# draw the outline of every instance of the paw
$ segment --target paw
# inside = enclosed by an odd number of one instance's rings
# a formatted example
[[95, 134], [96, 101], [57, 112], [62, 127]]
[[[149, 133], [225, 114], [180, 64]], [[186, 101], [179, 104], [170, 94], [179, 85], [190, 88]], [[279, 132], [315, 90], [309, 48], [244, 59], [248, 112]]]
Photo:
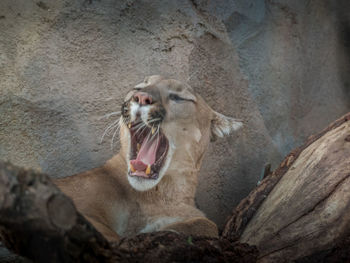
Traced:
[[85, 216], [86, 218], [109, 242], [117, 242], [121, 239], [120, 238], [117, 233], [110, 228], [106, 225], [88, 216]]
[[171, 224], [166, 226], [159, 230], [161, 230], [172, 231], [185, 234], [188, 235], [205, 236], [210, 237], [218, 237], [218, 229], [215, 223], [203, 217], [194, 217], [196, 218], [191, 218], [187, 220]]

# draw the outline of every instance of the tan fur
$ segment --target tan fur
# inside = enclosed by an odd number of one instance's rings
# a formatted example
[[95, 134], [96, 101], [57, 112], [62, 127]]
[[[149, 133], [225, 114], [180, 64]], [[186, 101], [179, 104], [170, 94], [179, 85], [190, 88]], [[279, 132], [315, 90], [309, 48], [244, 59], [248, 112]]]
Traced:
[[[62, 191], [72, 198], [79, 211], [109, 240], [117, 240], [119, 236], [129, 236], [144, 232], [164, 230], [171, 230], [191, 235], [202, 235], [214, 237], [218, 235], [216, 225], [205, 217], [203, 213], [194, 206], [194, 198], [200, 166], [210, 138], [221, 136], [239, 128], [242, 124], [233, 119], [217, 113], [210, 108], [199, 95], [195, 94], [189, 86], [178, 81], [166, 79], [159, 76], [151, 76], [142, 83], [136, 86], [148, 92], [156, 92], [160, 95], [158, 102], [166, 109], [166, 116], [161, 125], [162, 131], [171, 144], [168, 155], [167, 165], [161, 172], [158, 180], [137, 182], [131, 181], [127, 174], [129, 167], [128, 155], [130, 144], [130, 135], [127, 125], [122, 122], [120, 135], [121, 145], [121, 151], [103, 166], [77, 175], [61, 179], [55, 181]], [[189, 100], [194, 100], [195, 102], [188, 101], [181, 103], [177, 103], [168, 99], [169, 92], [174, 92]], [[136, 91], [132, 90], [126, 97], [127, 102]], [[156, 104], [149, 110], [154, 110]]]

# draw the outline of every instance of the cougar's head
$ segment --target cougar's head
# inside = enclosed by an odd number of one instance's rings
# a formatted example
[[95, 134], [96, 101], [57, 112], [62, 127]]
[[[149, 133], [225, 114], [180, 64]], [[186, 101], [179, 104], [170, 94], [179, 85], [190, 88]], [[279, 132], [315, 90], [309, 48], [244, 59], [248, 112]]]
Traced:
[[212, 110], [199, 95], [194, 92], [190, 86], [174, 79], [166, 79], [158, 75], [148, 77], [128, 93], [122, 106], [121, 127], [121, 134], [122, 154], [124, 154], [128, 164], [128, 170], [127, 175], [129, 182], [136, 190], [143, 191], [150, 189], [158, 184], [164, 176], [177, 176], [190, 173], [194, 171], [198, 171], [205, 151], [210, 140], [222, 136], [240, 128], [242, 123], [232, 118], [223, 115]]

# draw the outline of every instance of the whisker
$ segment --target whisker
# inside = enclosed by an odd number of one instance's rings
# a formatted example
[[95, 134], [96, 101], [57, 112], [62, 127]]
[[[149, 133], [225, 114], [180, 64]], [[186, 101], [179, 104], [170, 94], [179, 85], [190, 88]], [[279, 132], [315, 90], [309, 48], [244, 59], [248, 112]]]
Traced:
[[144, 123], [142, 123], [142, 124], [137, 130], [134, 134], [133, 137], [140, 131], [141, 128], [142, 130], [143, 131], [147, 125]]
[[[153, 133], [150, 140], [152, 140], [156, 134], [155, 132], [154, 135]], [[151, 134], [154, 127], [154, 125], [152, 125], [152, 127], [150, 128]]]
[[161, 120], [161, 118], [155, 118], [157, 119], [153, 119], [149, 121], [148, 120], [148, 124], [153, 123], [157, 121]]
[[145, 141], [147, 143], [149, 140], [149, 138], [151, 134], [151, 130], [150, 128], [147, 136], [147, 137]]
[[114, 139], [117, 133], [120, 129], [120, 124], [116, 129], [114, 133], [113, 134], [111, 142], [111, 150], [113, 150], [113, 145]]
[[121, 113], [121, 111], [116, 111], [118, 112], [113, 112], [106, 114], [105, 115], [98, 118], [98, 120], [99, 120], [103, 119], [108, 118], [115, 115], [120, 115]]
[[[157, 127], [157, 129], [153, 136], [152, 136], [151, 140], [157, 135], [159, 135], [160, 131], [160, 124], [158, 124]], [[154, 127], [153, 125], [152, 128]]]
[[[152, 120], [147, 123], [150, 124], [158, 121], [162, 119], [160, 118], [155, 118], [157, 119], [152, 119]], [[158, 128], [156, 133], [152, 135], [151, 140], [156, 136], [159, 128], [159, 124], [158, 123]], [[152, 131], [154, 127], [154, 125], [152, 125], [151, 130]]]
[[140, 132], [141, 134], [145, 131], [144, 130], [148, 128], [148, 127], [149, 126], [145, 125]]
[[[152, 135], [151, 140], [157, 135], [157, 132], [156, 132]], [[151, 130], [152, 131], [154, 127], [154, 126], [153, 124]]]
[[[149, 126], [145, 125], [140, 132], [141, 135], [144, 131], [144, 130], [148, 128], [148, 127]], [[149, 133], [148, 132], [146, 143], [148, 141], [150, 134], [150, 130]]]
[[120, 126], [120, 119], [118, 119], [115, 121], [106, 128], [100, 140], [100, 144], [102, 143], [105, 136], [108, 132], [111, 128], [112, 129], [117, 126]]
[[132, 129], [135, 129], [139, 127], [140, 126], [144, 125], [144, 123], [142, 122], [141, 122], [137, 123], [137, 124], [132, 126]]
[[159, 131], [159, 124], [158, 126], [156, 135], [157, 134], [158, 134], [157, 137], [157, 141], [156, 150], [158, 148], [159, 140], [159, 134], [161, 133], [157, 132]]

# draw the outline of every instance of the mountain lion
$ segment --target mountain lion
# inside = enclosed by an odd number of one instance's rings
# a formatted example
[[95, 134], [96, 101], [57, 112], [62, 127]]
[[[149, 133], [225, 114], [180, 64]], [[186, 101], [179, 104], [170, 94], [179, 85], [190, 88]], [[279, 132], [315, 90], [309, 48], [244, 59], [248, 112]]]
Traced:
[[56, 180], [55, 182], [63, 192], [72, 198], [77, 208], [108, 240], [116, 241], [121, 237], [148, 232], [166, 230], [174, 231], [188, 235], [201, 235], [214, 237], [218, 235], [217, 226], [195, 207], [194, 198], [200, 166], [209, 142], [217, 137], [221, 137], [241, 127], [242, 123], [235, 119], [227, 117], [211, 109], [199, 95], [195, 93], [189, 85], [173, 79], [166, 79], [160, 76], [150, 76], [128, 93], [123, 103], [119, 120], [121, 148], [120, 152], [102, 166], [80, 174]]

